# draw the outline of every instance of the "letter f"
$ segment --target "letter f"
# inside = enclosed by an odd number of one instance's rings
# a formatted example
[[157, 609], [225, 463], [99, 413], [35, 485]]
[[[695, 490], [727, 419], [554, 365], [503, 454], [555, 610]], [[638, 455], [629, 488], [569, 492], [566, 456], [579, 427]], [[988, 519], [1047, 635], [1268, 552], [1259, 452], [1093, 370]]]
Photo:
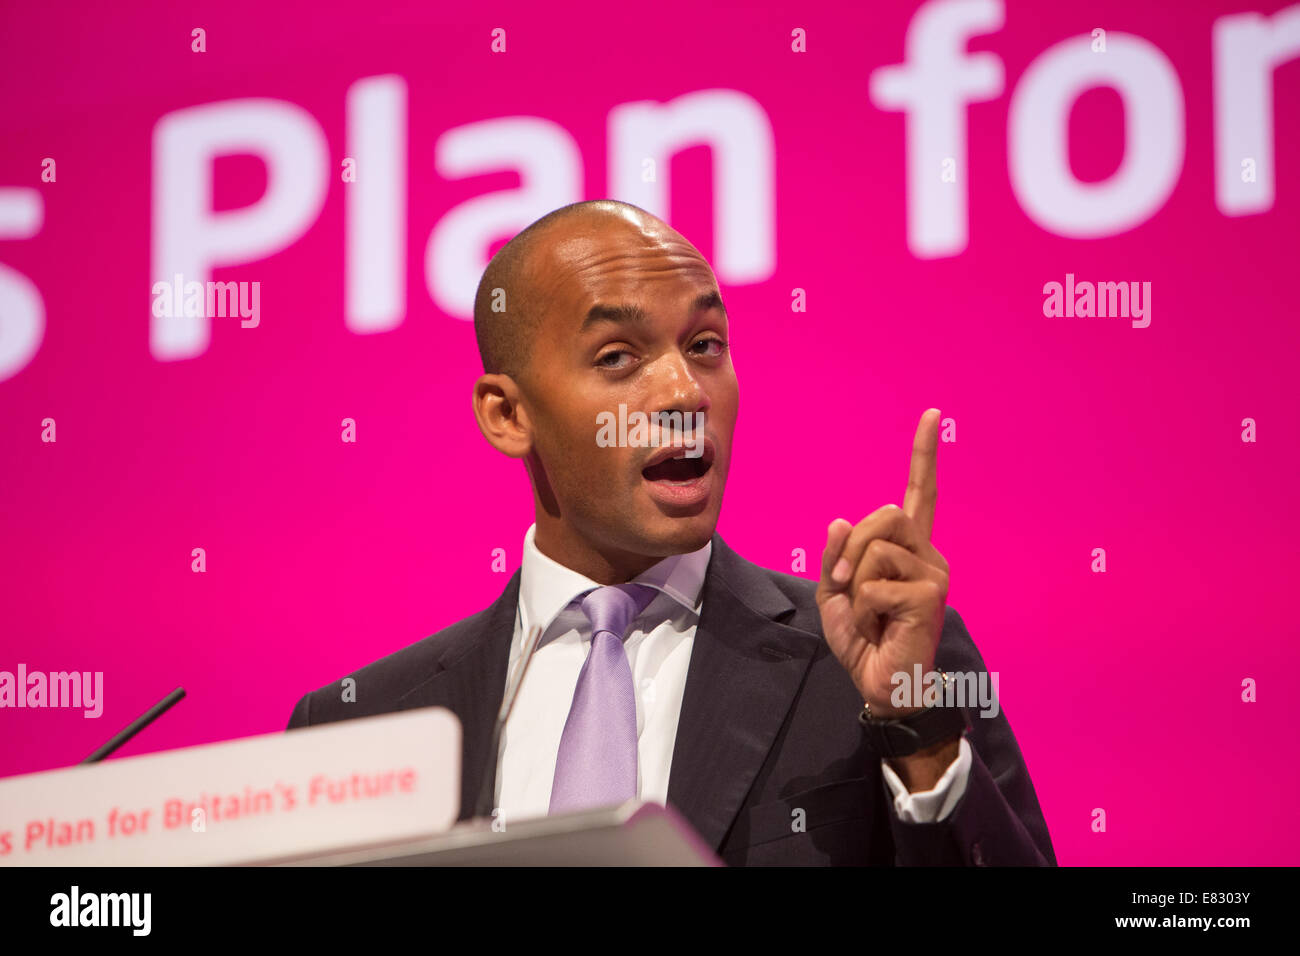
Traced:
[[[906, 112], [908, 246], [917, 258], [940, 258], [960, 254], [968, 244], [968, 196], [966, 103], [994, 99], [1004, 90], [1003, 63], [995, 53], [967, 54], [965, 47], [970, 36], [998, 31], [1004, 24], [1003, 0], [932, 0], [919, 9], [909, 24], [905, 41], [905, 63], [876, 69], [870, 77], [870, 98], [879, 109]], [[945, 162], [952, 159], [957, 180], [944, 183], [942, 175]]]

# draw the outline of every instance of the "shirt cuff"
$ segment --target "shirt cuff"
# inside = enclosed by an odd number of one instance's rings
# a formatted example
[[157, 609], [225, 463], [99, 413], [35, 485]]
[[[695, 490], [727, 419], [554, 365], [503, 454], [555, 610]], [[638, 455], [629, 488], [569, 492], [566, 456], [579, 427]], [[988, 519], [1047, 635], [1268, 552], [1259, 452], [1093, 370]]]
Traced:
[[966, 790], [972, 761], [971, 748], [964, 734], [960, 741], [958, 755], [945, 771], [932, 790], [910, 793], [886, 760], [881, 760], [884, 779], [892, 794], [895, 812], [901, 821], [908, 823], [932, 823], [944, 820], [960, 800]]

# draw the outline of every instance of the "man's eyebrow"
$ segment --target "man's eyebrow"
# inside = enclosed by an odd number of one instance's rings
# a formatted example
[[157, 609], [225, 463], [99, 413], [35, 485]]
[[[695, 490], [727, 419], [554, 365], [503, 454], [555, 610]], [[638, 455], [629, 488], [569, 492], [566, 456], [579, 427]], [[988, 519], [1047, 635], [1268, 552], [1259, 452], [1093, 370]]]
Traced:
[[695, 299], [692, 308], [692, 312], [705, 311], [712, 308], [719, 308], [725, 317], [727, 313], [719, 292], [715, 291], [711, 291], [700, 295]]
[[[579, 331], [584, 332], [599, 323], [624, 323], [643, 324], [648, 321], [648, 315], [639, 307], [632, 305], [624, 305], [614, 306], [597, 304], [589, 310]], [[690, 307], [692, 313], [718, 307], [726, 316], [726, 310], [718, 291], [711, 291], [697, 296]]]
[[601, 322], [610, 323], [635, 323], [642, 324], [648, 321], [648, 316], [640, 307], [630, 305], [613, 306], [598, 304], [590, 308], [579, 332], [585, 332], [593, 326]]

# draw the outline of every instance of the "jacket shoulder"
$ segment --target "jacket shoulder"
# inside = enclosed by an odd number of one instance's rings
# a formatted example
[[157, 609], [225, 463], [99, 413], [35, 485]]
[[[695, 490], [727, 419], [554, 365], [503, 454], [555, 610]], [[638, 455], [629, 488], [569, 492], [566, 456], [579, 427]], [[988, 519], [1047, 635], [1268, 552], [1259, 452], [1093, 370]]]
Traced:
[[[430, 679], [456, 663], [484, 635], [484, 623], [492, 611], [491, 607], [458, 621], [427, 637], [378, 659], [342, 677], [304, 695], [294, 707], [287, 729], [379, 714], [401, 709], [401, 699]], [[354, 695], [354, 700], [344, 701], [344, 683], [347, 679], [353, 681], [352, 688], [364, 691]]]

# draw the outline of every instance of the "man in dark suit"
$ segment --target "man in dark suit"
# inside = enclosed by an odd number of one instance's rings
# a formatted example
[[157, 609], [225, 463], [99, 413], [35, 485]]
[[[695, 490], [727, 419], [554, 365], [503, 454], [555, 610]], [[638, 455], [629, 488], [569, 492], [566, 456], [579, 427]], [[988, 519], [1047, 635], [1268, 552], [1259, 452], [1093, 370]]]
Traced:
[[[931, 544], [939, 413], [929, 409], [918, 426], [904, 505], [882, 507], [854, 525], [840, 518], [830, 524], [819, 583], [760, 568], [734, 553], [716, 533], [738, 404], [738, 388], [727, 345], [727, 316], [711, 268], [690, 243], [657, 218], [626, 203], [599, 201], [570, 205], [541, 218], [507, 244], [488, 264], [475, 299], [475, 327], [486, 373], [475, 384], [474, 407], [480, 429], [495, 449], [525, 461], [535, 496], [536, 522], [526, 537], [523, 564], [491, 607], [354, 673], [356, 697], [345, 701], [334, 683], [301, 698], [289, 728], [435, 705], [452, 709], [463, 725], [462, 820], [507, 808], [517, 817], [643, 797], [673, 805], [728, 864], [1055, 864], [1050, 837], [1018, 745], [1000, 708], [964, 711], [942, 687], [988, 679], [983, 660], [956, 612], [946, 606], [948, 564]], [[542, 632], [499, 747], [492, 747], [495, 718], [532, 626]], [[663, 427], [640, 432], [620, 426], [617, 443], [599, 425], [641, 411]], [[944, 673], [923, 698], [901, 693], [908, 677]], [[480, 781], [496, 782], [492, 805], [478, 799]]]

